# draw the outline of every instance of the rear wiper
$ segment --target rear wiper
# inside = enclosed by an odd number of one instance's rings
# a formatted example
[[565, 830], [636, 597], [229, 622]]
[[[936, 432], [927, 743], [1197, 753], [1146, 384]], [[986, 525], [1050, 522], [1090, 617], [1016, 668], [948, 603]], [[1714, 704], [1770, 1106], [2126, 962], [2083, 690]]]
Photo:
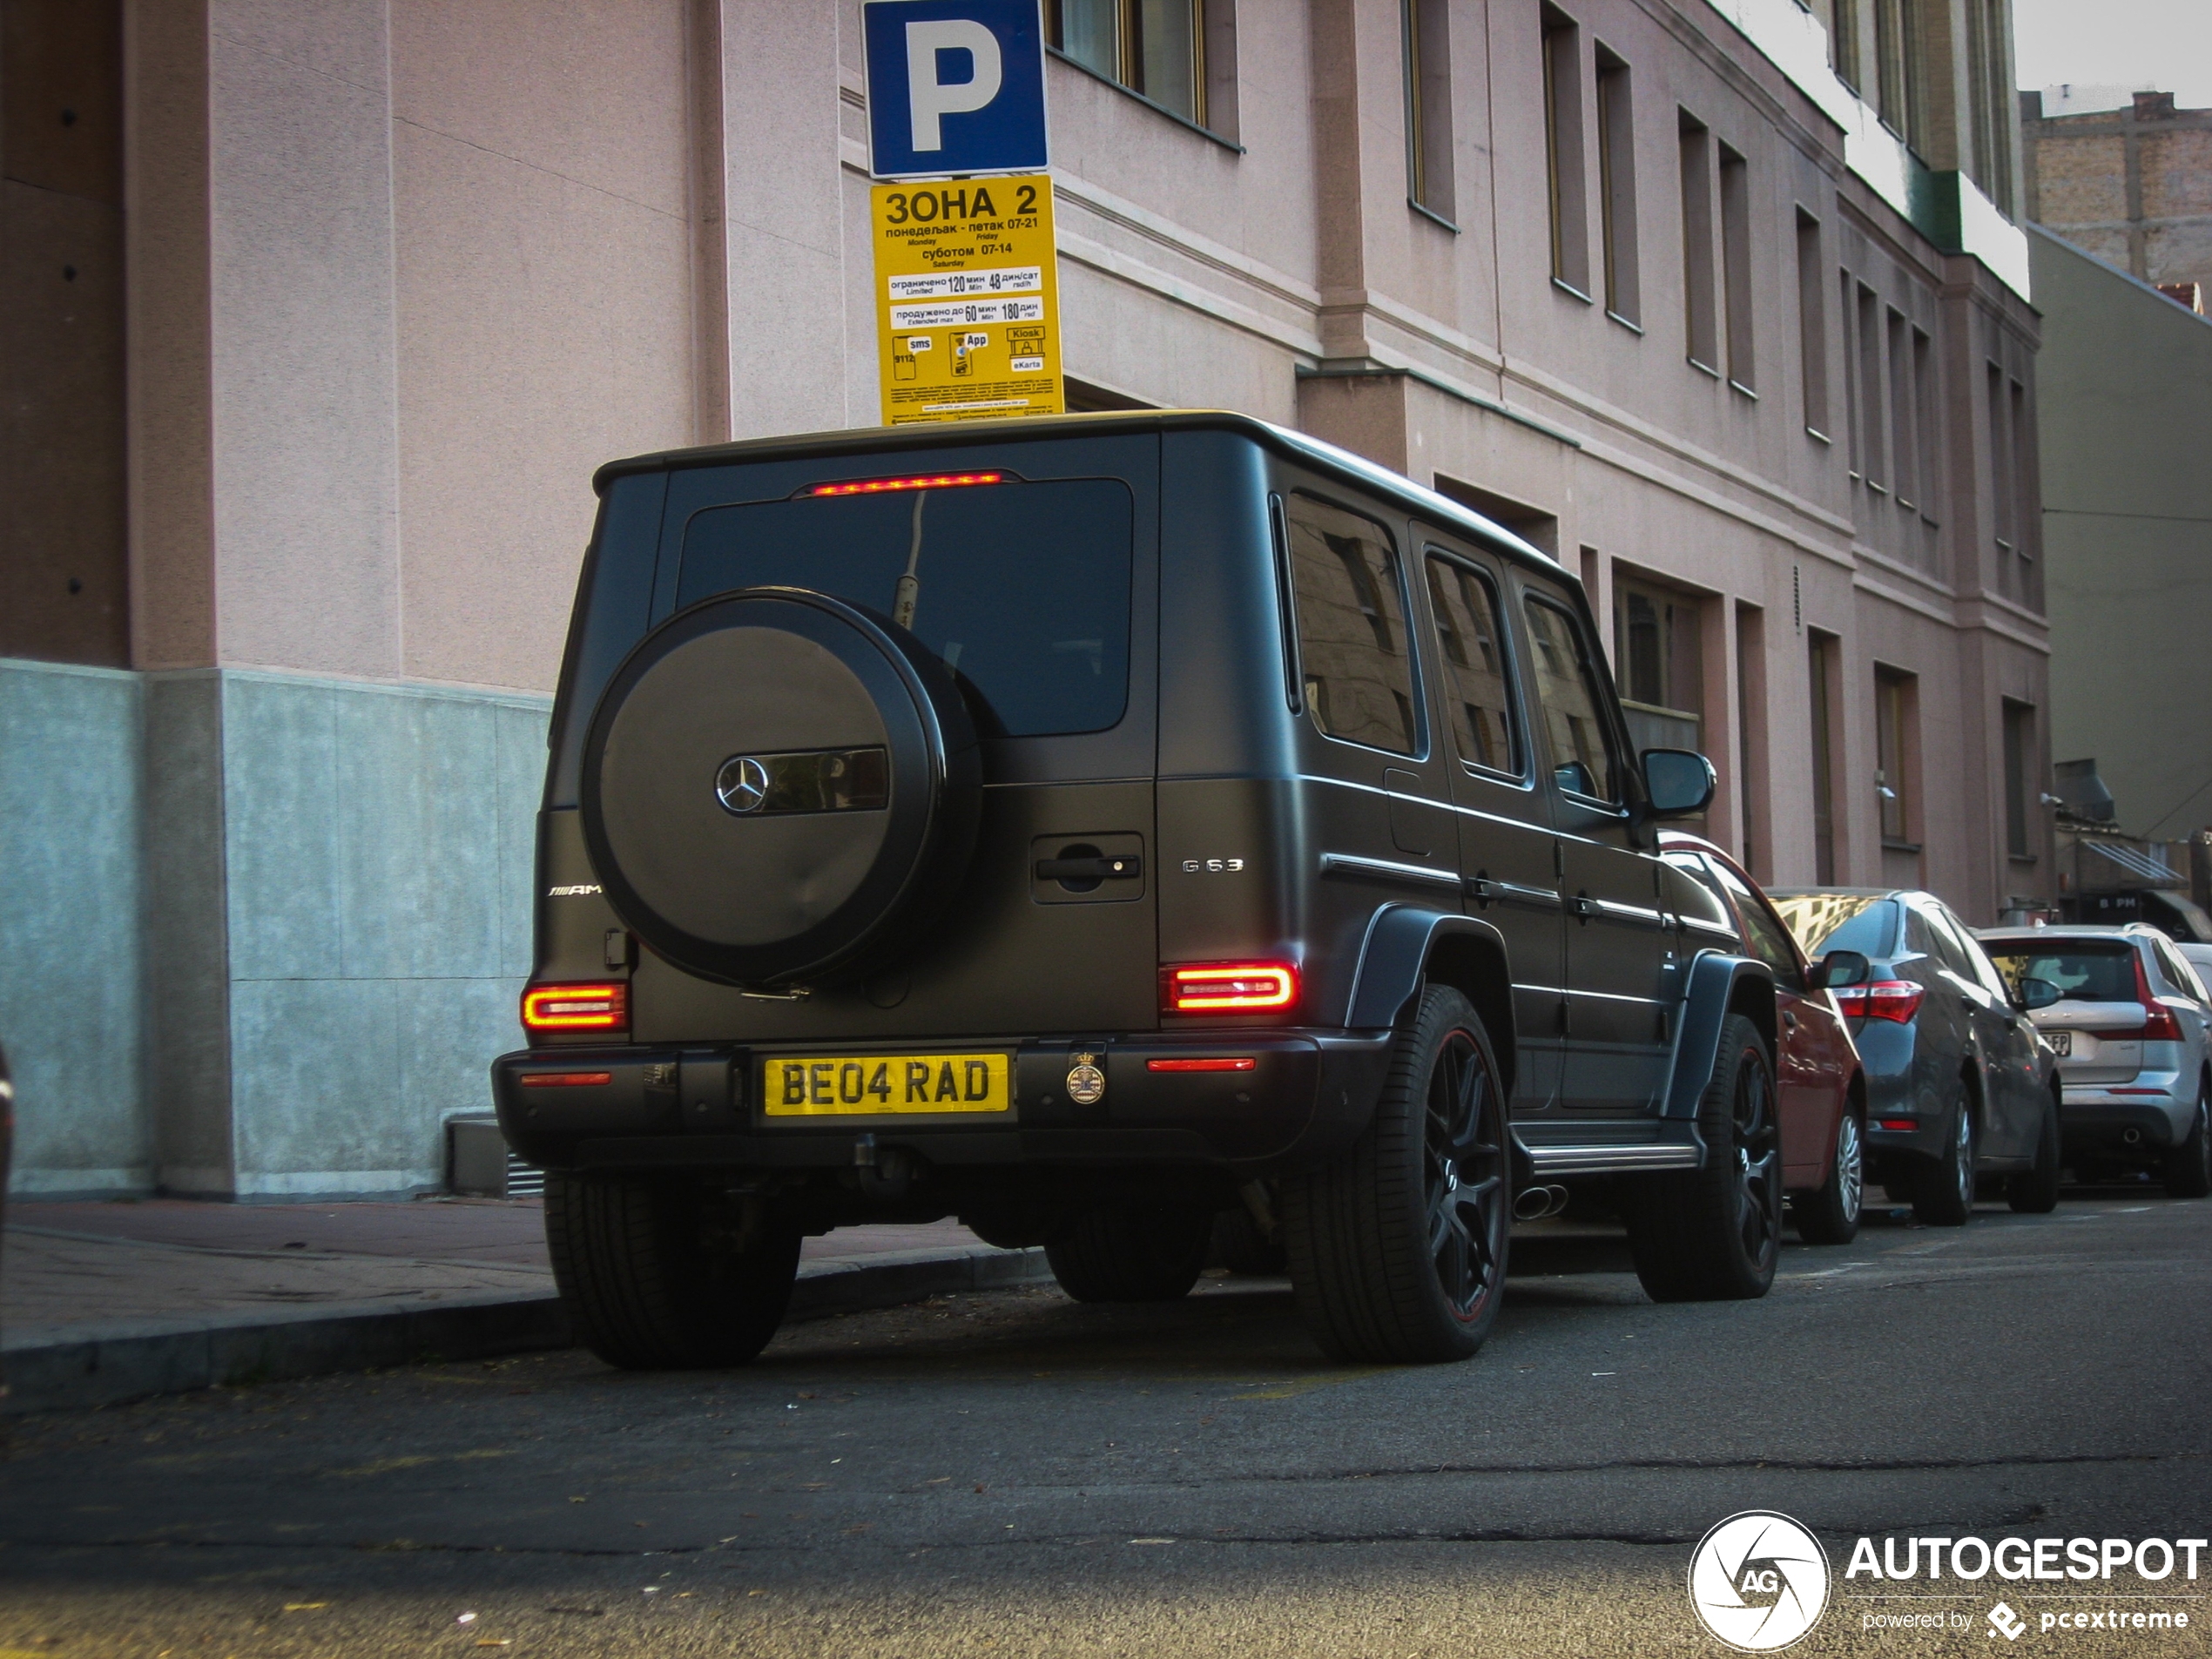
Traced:
[[893, 619], [898, 626], [912, 630], [919, 593], [918, 563], [922, 543], [922, 523], [924, 504], [928, 492], [925, 489], [916, 493], [914, 506], [909, 556], [905, 571], [896, 583]]

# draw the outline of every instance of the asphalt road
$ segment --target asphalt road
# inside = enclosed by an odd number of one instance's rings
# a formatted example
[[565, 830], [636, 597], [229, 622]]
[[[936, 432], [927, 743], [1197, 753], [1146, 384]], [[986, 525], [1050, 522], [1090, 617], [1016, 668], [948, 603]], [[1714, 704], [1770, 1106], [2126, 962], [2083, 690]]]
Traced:
[[[2103, 1190], [2034, 1218], [1986, 1205], [1964, 1231], [1924, 1230], [1881, 1217], [1845, 1249], [1789, 1248], [1773, 1294], [1760, 1303], [1660, 1307], [1644, 1301], [1614, 1241], [1524, 1232], [1498, 1332], [1472, 1364], [1399, 1371], [1332, 1368], [1305, 1341], [1280, 1283], [1212, 1278], [1182, 1305], [1085, 1309], [1046, 1289], [985, 1294], [797, 1327], [749, 1370], [711, 1375], [621, 1375], [577, 1352], [241, 1389], [17, 1424], [0, 1467], [0, 1659], [10, 1655], [757, 1654], [1583, 1654], [1722, 1650], [1695, 1625], [1683, 1584], [1692, 1545], [1718, 1519], [1752, 1507], [1791, 1514], [1822, 1533], [1838, 1574], [1830, 1612], [1797, 1652], [1990, 1653], [1989, 1590], [1942, 1603], [1973, 1615], [1959, 1633], [1866, 1631], [1869, 1584], [1839, 1577], [1854, 1534], [2205, 1536], [2212, 1510], [2212, 1206]], [[2134, 1653], [2212, 1651], [2212, 1600], [2187, 1600], [2188, 1633], [2041, 1634], [2016, 1648]], [[2161, 1587], [2172, 1597], [2212, 1594], [2207, 1578]]]

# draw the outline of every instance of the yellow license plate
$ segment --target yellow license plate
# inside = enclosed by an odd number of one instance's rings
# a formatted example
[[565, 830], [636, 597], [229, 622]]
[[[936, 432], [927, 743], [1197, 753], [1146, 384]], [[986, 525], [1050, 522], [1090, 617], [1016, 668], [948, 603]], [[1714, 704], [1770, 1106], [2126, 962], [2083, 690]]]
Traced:
[[951, 1055], [772, 1058], [764, 1062], [762, 1095], [765, 1114], [772, 1116], [843, 1116], [887, 1114], [1001, 1113], [1011, 1110], [1008, 1055], [966, 1053]]

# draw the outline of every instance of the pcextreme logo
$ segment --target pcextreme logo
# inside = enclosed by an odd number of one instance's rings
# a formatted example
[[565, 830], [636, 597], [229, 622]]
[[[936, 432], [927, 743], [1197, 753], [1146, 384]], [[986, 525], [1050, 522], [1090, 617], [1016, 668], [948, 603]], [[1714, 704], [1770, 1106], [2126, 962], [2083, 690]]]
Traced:
[[1693, 1554], [1689, 1575], [1689, 1599], [1698, 1618], [1715, 1639], [1745, 1652], [1772, 1652], [1789, 1647], [1808, 1633], [1820, 1619], [1829, 1599], [1831, 1571], [1825, 1552], [1817, 1538], [1796, 1520], [1777, 1513], [1754, 1510], [1739, 1513], [1719, 1522], [1703, 1536]]

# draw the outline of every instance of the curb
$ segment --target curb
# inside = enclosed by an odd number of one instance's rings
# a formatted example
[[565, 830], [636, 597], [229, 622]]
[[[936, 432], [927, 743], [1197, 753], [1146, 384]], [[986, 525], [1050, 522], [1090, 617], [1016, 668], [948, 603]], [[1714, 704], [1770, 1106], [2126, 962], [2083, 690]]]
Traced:
[[[160, 1395], [431, 1361], [455, 1361], [573, 1345], [567, 1312], [550, 1291], [520, 1296], [496, 1291], [450, 1294], [434, 1305], [359, 1304], [263, 1314], [233, 1324], [139, 1320], [86, 1326], [65, 1339], [0, 1351], [8, 1388], [0, 1398], [0, 1416], [92, 1409]], [[1007, 1251], [975, 1247], [952, 1253], [924, 1250], [860, 1258], [825, 1258], [802, 1264], [785, 1324], [907, 1304], [936, 1296], [1049, 1280], [1042, 1250]]]

